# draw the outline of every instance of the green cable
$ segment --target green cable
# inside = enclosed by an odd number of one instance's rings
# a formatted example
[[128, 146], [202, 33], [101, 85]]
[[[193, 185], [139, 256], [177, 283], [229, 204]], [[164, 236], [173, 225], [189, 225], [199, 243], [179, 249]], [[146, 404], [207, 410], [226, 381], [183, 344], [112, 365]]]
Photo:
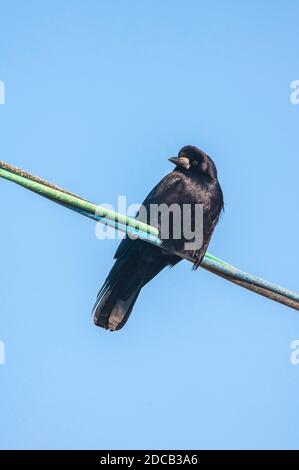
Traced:
[[0, 168], [0, 176], [8, 180], [18, 184], [39, 194], [52, 199], [62, 204], [75, 207], [80, 210], [95, 214], [100, 217], [116, 222], [158, 237], [159, 233], [158, 229], [137, 220], [115, 212], [72, 195], [63, 192], [35, 181], [33, 181]]

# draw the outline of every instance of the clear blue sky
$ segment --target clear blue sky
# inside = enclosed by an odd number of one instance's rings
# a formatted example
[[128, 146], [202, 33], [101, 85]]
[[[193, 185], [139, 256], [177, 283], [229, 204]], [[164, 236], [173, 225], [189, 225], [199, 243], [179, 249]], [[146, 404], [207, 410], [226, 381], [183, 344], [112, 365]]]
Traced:
[[[130, 204], [140, 200], [172, 168], [167, 159], [186, 144], [199, 145], [215, 158], [227, 208], [208, 250], [241, 268], [298, 291], [298, 235], [299, 107], [290, 103], [290, 83], [298, 77], [298, 1], [141, 1], [1, 1], [0, 5], [0, 79], [6, 83], [6, 104], [0, 107], [0, 158], [52, 180], [94, 201], [116, 203], [118, 194], [126, 194]], [[173, 448], [298, 448], [298, 404], [299, 366], [290, 365], [290, 342], [299, 338], [299, 314], [294, 311], [244, 290], [202, 270], [193, 273], [187, 261], [163, 273], [144, 289], [125, 329], [113, 334], [93, 326], [90, 314], [96, 294], [110, 267], [118, 241], [98, 241], [92, 222], [5, 181], [0, 181], [1, 211], [1, 295], [0, 340], [5, 341], [6, 365], [0, 365], [0, 448], [23, 448]]]

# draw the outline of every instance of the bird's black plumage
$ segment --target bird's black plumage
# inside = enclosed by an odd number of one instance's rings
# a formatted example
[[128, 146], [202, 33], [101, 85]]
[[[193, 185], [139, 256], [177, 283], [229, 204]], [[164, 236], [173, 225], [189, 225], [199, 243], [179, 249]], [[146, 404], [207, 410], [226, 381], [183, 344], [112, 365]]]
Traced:
[[[203, 243], [198, 250], [185, 250], [185, 244], [186, 240], [183, 236], [177, 240], [172, 237], [172, 227], [170, 226], [170, 238], [163, 241], [163, 249], [140, 240], [133, 240], [126, 237], [120, 244], [115, 255], [116, 260], [105, 282], [98, 295], [93, 311], [95, 324], [104, 328], [112, 330], [117, 330], [123, 327], [127, 320], [142, 288], [166, 266], [173, 266], [183, 258], [174, 253], [182, 253], [194, 259], [194, 267], [197, 268], [202, 260], [207, 249], [213, 232], [223, 208], [223, 195], [217, 176], [217, 171], [213, 160], [204, 152], [193, 146], [185, 146], [180, 151], [177, 157], [169, 158], [176, 166], [174, 170], [162, 179], [153, 189], [142, 204], [147, 210], [153, 204], [170, 206], [177, 203], [181, 208], [184, 204], [190, 205], [191, 211], [191, 222], [194, 218], [194, 208], [196, 204], [202, 204], [203, 210]], [[157, 227], [161, 234], [161, 217], [154, 221], [149, 219], [149, 209], [146, 219], [141, 211], [136, 217]]]

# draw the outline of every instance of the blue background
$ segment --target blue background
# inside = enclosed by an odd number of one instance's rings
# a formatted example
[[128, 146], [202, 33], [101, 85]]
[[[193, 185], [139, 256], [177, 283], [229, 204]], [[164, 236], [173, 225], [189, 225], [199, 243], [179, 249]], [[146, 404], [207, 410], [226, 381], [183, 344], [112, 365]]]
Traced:
[[[186, 144], [195, 144], [206, 150], [216, 161], [227, 207], [208, 250], [241, 268], [292, 289], [298, 289], [298, 135], [299, 107], [290, 103], [290, 83], [298, 77], [298, 30], [299, 6], [297, 1], [141, 1], [0, 1], [0, 78], [6, 83], [6, 104], [0, 107], [0, 158], [66, 187], [98, 203], [116, 204], [118, 194], [126, 194], [129, 204], [142, 201], [147, 192], [172, 168], [167, 159]], [[90, 313], [97, 292], [109, 269], [118, 240], [97, 240], [94, 223], [5, 181], [0, 181], [1, 211], [1, 299], [0, 338], [6, 344], [6, 365], [0, 367], [0, 448], [171, 448], [298, 448], [298, 402], [299, 368], [290, 363], [290, 342], [299, 338], [299, 313], [251, 293], [205, 271], [192, 272], [187, 262], [161, 274], [142, 292], [129, 322], [123, 330], [113, 334], [93, 326]]]

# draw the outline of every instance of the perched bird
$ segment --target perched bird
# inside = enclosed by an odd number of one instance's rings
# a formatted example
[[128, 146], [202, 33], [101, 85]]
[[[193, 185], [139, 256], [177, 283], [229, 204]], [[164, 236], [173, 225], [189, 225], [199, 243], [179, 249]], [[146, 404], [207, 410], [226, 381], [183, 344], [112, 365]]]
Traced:
[[[165, 205], [169, 207], [174, 204], [181, 208], [186, 204], [190, 209], [191, 224], [195, 224], [195, 206], [201, 204], [203, 209], [202, 242], [198, 249], [186, 249], [186, 242], [190, 242], [182, 233], [181, 237], [174, 237], [174, 219], [170, 223], [168, 239], [163, 240], [162, 249], [156, 246], [138, 239], [133, 240], [127, 237], [120, 243], [115, 255], [116, 260], [105, 282], [98, 295], [93, 311], [94, 321], [96, 325], [113, 331], [121, 329], [127, 321], [139, 294], [142, 288], [160, 272], [165, 266], [173, 266], [182, 260], [179, 254], [194, 259], [194, 269], [199, 266], [208, 247], [213, 232], [223, 208], [223, 194], [218, 180], [216, 167], [212, 159], [204, 152], [196, 147], [189, 145], [182, 148], [177, 156], [168, 159], [175, 165], [175, 169], [160, 181], [149, 194], [141, 206], [147, 210], [147, 216], [140, 210], [136, 218], [157, 227], [161, 235], [163, 231], [163, 219], [159, 216], [153, 221], [149, 216], [150, 208], [156, 205]], [[182, 215], [178, 225], [183, 223]]]

